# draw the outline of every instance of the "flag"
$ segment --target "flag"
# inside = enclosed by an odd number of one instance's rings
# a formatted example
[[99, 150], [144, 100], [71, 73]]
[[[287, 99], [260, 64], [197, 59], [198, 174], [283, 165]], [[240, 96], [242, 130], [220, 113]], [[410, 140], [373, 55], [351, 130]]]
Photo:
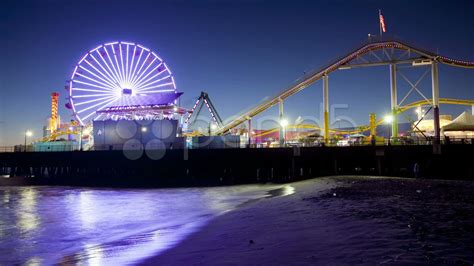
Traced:
[[386, 31], [386, 26], [385, 22], [384, 17], [380, 10], [379, 9], [379, 14], [380, 26], [381, 32], [385, 33]]

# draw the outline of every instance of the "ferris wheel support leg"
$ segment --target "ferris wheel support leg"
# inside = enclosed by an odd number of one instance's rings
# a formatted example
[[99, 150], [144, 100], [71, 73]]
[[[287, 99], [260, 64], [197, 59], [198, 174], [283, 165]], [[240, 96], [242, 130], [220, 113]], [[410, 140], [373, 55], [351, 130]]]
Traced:
[[328, 76], [326, 73], [323, 77], [323, 105], [324, 111], [323, 109], [324, 115], [324, 131], [323, 135], [325, 144], [329, 144], [329, 104], [328, 85]]
[[392, 118], [393, 116], [392, 123], [392, 127], [391, 134], [394, 138], [398, 137], [398, 124], [397, 109], [398, 105], [397, 94], [397, 85], [396, 74], [397, 70], [396, 68], [396, 64], [390, 64], [390, 79], [391, 99], [391, 104]]
[[433, 61], [431, 66], [432, 82], [432, 89], [433, 111], [434, 119], [433, 117], [434, 125], [434, 144], [439, 144], [440, 142], [440, 127], [439, 106], [439, 90], [438, 69], [438, 65], [436, 61]]
[[283, 105], [283, 101], [281, 98], [279, 101], [279, 120], [280, 124], [279, 133], [279, 141], [280, 147], [284, 147], [283, 146], [285, 142], [284, 135], [284, 126], [282, 122], [284, 118], [283, 119], [284, 112]]

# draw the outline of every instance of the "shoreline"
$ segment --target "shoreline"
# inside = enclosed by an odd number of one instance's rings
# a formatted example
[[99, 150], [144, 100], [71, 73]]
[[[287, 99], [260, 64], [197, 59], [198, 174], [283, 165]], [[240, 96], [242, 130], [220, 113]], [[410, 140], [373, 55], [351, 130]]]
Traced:
[[474, 221], [474, 196], [470, 195], [474, 188], [474, 181], [434, 180], [384, 177], [364, 177], [336, 176], [313, 179], [286, 184], [294, 189], [294, 193], [289, 195], [263, 198], [217, 217], [199, 231], [193, 234], [173, 248], [144, 261], [142, 265], [173, 265], [180, 264], [225, 265], [312, 264], [374, 264], [397, 263], [450, 263], [465, 264], [474, 262], [474, 247], [468, 245], [474, 237], [474, 229], [471, 225]]

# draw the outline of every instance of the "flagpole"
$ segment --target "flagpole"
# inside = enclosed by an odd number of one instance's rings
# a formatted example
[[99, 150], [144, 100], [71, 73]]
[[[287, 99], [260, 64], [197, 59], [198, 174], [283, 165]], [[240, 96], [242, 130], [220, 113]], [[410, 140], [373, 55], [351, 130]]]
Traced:
[[381, 16], [381, 11], [379, 8], [379, 18], [378, 16], [379, 24], [380, 38], [382, 41], [382, 31]]

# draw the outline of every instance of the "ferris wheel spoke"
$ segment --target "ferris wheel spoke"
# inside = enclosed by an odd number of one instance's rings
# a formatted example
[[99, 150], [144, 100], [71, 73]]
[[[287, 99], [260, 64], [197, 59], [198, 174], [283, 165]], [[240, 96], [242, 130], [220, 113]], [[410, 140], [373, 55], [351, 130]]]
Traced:
[[111, 96], [116, 94], [110, 93], [98, 93], [96, 94], [88, 94], [72, 96], [70, 97], [74, 99], [79, 98], [89, 98], [101, 96]]
[[136, 47], [135, 45], [131, 56], [131, 63], [128, 69], [128, 73], [129, 81], [131, 81], [131, 74], [133, 69], [134, 61], [136, 51]]
[[[132, 83], [134, 78], [135, 72], [140, 62], [140, 60], [142, 56], [144, 50], [142, 49], [138, 58], [137, 63], [136, 61], [134, 68], [133, 66], [133, 70], [131, 74], [131, 83]], [[133, 65], [133, 56], [132, 58], [132, 67]], [[135, 48], [136, 50], [136, 47]], [[135, 52], [134, 53], [135, 55]]]
[[[110, 103], [118, 99], [120, 97], [113, 97], [113, 99], [109, 99], [103, 100], [103, 101], [88, 107], [86, 107], [86, 108], [76, 112], [79, 114], [80, 114], [86, 111], [96, 107], [99, 106], [105, 106]], [[84, 117], [83, 119], [85, 119]]]
[[[140, 83], [145, 79], [157, 69], [164, 64], [162, 63], [164, 62], [160, 62], [160, 64], [159, 64], [145, 75], [146, 76], [143, 76], [150, 67], [153, 64], [149, 64], [145, 70], [142, 73], [135, 81], [134, 83], [131, 83], [135, 86]], [[156, 60], [156, 59], [157, 58], [153, 59]]]
[[130, 45], [126, 44], [126, 61], [125, 68], [126, 80], [128, 84], [129, 82], [129, 58], [128, 60], [129, 56], [129, 46]]
[[95, 82], [104, 86], [110, 87], [111, 90], [119, 88], [114, 84], [111, 84], [111, 83], [105, 80], [98, 76], [93, 72], [86, 68], [81, 65], [79, 67], [84, 70], [86, 71], [95, 77], [106, 83], [103, 83], [98, 81], [93, 79], [93, 78], [88, 77], [79, 73], [75, 73], [78, 75]]
[[104, 93], [106, 93], [106, 91], [104, 92], [104, 90], [89, 89], [83, 88], [77, 88], [73, 87], [72, 89], [71, 87], [71, 90], [76, 91], [92, 92]]
[[173, 92], [176, 90], [172, 89], [162, 89], [164, 90], [160, 90], [146, 91], [141, 93], [146, 94], [151, 94], [158, 93], [169, 92]]
[[122, 73], [123, 81], [125, 83], [127, 82], [126, 78], [126, 74], [124, 70], [124, 65], [122, 53], [122, 45], [123, 44], [119, 43], [120, 60], [121, 65], [121, 69]]
[[[140, 92], [144, 93], [151, 92], [153, 92], [149, 90], [159, 88], [172, 85], [174, 84], [171, 82], [167, 82], [169, 83], [165, 83], [149, 87], [147, 87], [140, 89]], [[168, 91], [168, 90], [169, 89], [165, 90]], [[174, 89], [171, 90], [174, 91]]]
[[[138, 73], [137, 72], [137, 77], [132, 83], [133, 86], [135, 86], [138, 80], [142, 79], [142, 77], [153, 64], [156, 60], [158, 58], [153, 58], [153, 60], [147, 65], [143, 71], [144, 72]], [[147, 76], [149, 75], [148, 73]], [[161, 63], [160, 64], [161, 66]]]
[[[79, 83], [80, 83], [91, 86], [101, 89], [107, 90], [110, 91], [114, 91], [114, 88], [109, 86], [110, 85], [105, 84], [94, 79], [90, 77], [84, 75], [80, 73], [76, 73], [77, 76], [82, 77], [89, 80], [101, 85], [103, 86], [99, 86], [95, 84], [87, 83], [82, 81], [76, 80], [73, 81]], [[104, 86], [106, 87], [101, 87]]]
[[109, 88], [104, 87], [89, 83], [77, 80], [73, 80], [73, 82], [81, 84], [90, 86], [101, 89], [104, 89], [108, 91], [115, 91], [113, 90], [112, 90]]
[[121, 83], [122, 85], [124, 82], [124, 81], [122, 73], [120, 69], [120, 63], [119, 65], [117, 54], [115, 53], [115, 49], [112, 45], [113, 49], [112, 48], [113, 53], [113, 56], [116, 64], [117, 70], [118, 71]]
[[[137, 81], [137, 84], [133, 85], [138, 88], [146, 86], [149, 86], [146, 83], [155, 78], [159, 76], [163, 73], [166, 72], [166, 69], [161, 71], [149, 78], [143, 81]], [[157, 82], [170, 77], [172, 75], [168, 75], [164, 77], [152, 82], [151, 84], [153, 84]], [[152, 70], [151, 72], [153, 72]]]
[[170, 78], [171, 76], [172, 75], [168, 75], [164, 77], [146, 84], [145, 83], [144, 81], [143, 84], [140, 84], [136, 86], [137, 90], [141, 90], [141, 89], [157, 83], [166, 79]]
[[[98, 54], [105, 65], [109, 71], [110, 72], [106, 72], [111, 76], [112, 76], [112, 79], [115, 80], [116, 83], [119, 83], [119, 79], [120, 80], [117, 75], [116, 72], [113, 71], [116, 69], [111, 68], [107, 62], [104, 57], [101, 53], [97, 51]], [[103, 47], [110, 62], [112, 63], [110, 59], [110, 55], [109, 57], [108, 52], [105, 47], [105, 46]]]
[[[98, 111], [99, 111], [105, 108], [105, 106], [106, 108], [108, 104], [110, 104], [115, 101], [119, 99], [118, 98], [113, 100], [112, 101], [105, 104], [97, 109], [96, 111], [92, 112], [92, 114], [97, 112]], [[94, 118], [94, 120], [101, 116], [103, 114], [99, 114], [98, 116]], [[89, 114], [88, 117], [85, 118], [91, 117], [90, 116]]]
[[[117, 83], [112, 80], [108, 76], [98, 69], [91, 63], [87, 60], [84, 61], [98, 73], [104, 78], [100, 78], [98, 75], [94, 75], [92, 72], [93, 75], [107, 83], [111, 84], [110, 85], [115, 87], [118, 88], [118, 87]], [[95, 60], [95, 59], [91, 53], [91, 57]], [[108, 74], [104, 68], [103, 71], [104, 71]], [[101, 67], [103, 68], [102, 65]], [[87, 71], [85, 68], [84, 69]]]
[[[114, 71], [116, 77], [118, 82], [120, 83], [122, 82], [118, 71], [114, 64], [112, 59], [106, 48], [106, 46], [104, 46], [104, 48], [106, 52], [108, 58], [111, 66]], [[114, 52], [113, 49], [112, 47], [112, 51]]]
[[95, 121], [104, 114], [101, 113], [99, 114], [91, 120]]
[[78, 103], [75, 104], [76, 107], [82, 105], [91, 103], [96, 102], [107, 99], [114, 98], [117, 96], [111, 95], [108, 96], [102, 97], [95, 99], [90, 100]]
[[135, 83], [134, 84], [135, 87], [140, 87], [145, 83], [159, 76], [165, 72], [166, 72], [167, 69], [166, 68], [158, 72], [158, 73], [147, 79], [146, 78], [156, 70], [159, 69], [162, 64], [163, 63], [161, 63], [148, 73], [147, 75], [140, 77], [140, 79], [137, 79]]
[[[151, 74], [151, 73], [157, 69], [159, 69], [160, 66], [164, 65], [166, 70], [166, 67], [167, 69], [165, 62], [162, 61], [156, 54], [152, 52], [153, 56], [154, 56], [153, 60], [148, 66], [135, 80], [132, 84], [135, 86], [140, 83], [141, 83], [141, 81]], [[160, 63], [144, 77], [143, 76], [146, 72], [148, 69], [148, 68], [152, 66], [156, 59], [158, 59]]]
[[141, 71], [145, 64], [148, 60], [149, 56], [150, 58], [151, 53], [148, 53], [145, 59], [142, 63], [139, 69], [136, 73], [132, 80], [132, 84], [134, 84], [135, 81], [140, 74]]

